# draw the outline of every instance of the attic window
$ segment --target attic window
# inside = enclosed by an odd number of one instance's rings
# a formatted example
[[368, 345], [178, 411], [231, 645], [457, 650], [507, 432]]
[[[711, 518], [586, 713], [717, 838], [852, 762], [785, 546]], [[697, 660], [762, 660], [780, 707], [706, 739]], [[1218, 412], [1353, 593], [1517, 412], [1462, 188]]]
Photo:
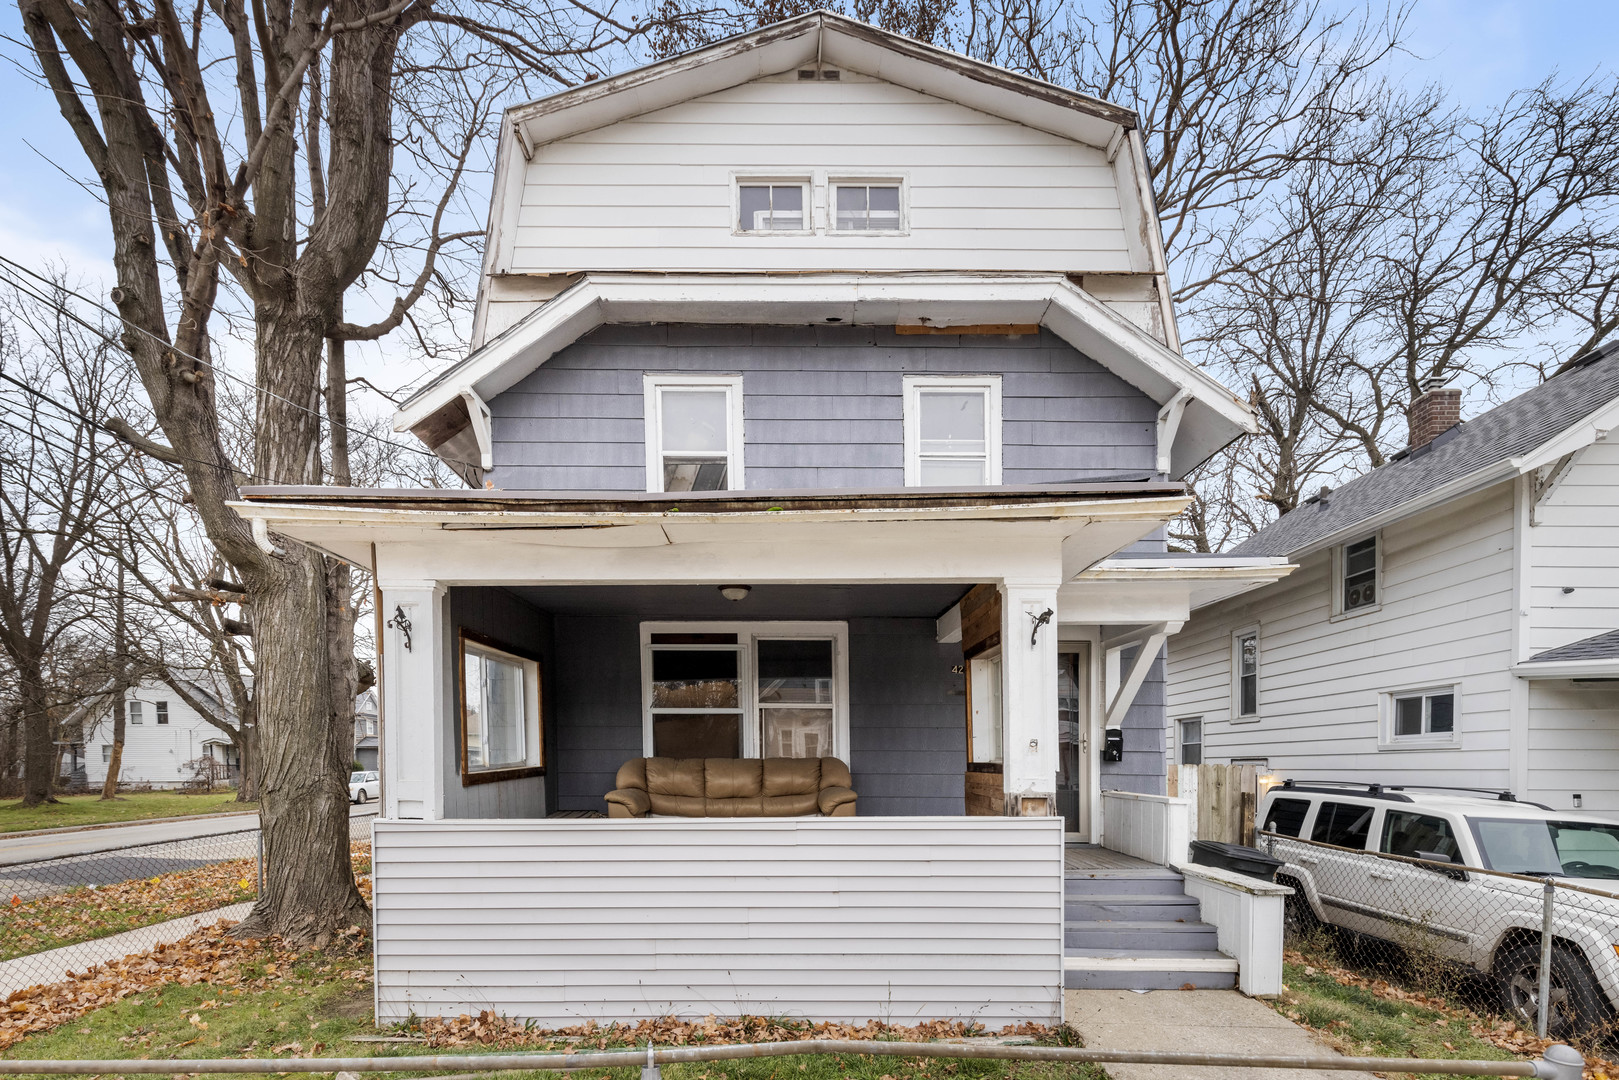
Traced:
[[806, 208], [808, 204], [808, 182], [803, 180], [765, 182], [755, 181], [740, 181], [737, 187], [738, 229], [739, 233], [774, 233], [807, 231]]
[[852, 180], [832, 180], [831, 185], [831, 204], [834, 210], [833, 230], [837, 232], [862, 232], [899, 233], [904, 231], [905, 222], [902, 207], [902, 184], [896, 180], [875, 181], [866, 179]]

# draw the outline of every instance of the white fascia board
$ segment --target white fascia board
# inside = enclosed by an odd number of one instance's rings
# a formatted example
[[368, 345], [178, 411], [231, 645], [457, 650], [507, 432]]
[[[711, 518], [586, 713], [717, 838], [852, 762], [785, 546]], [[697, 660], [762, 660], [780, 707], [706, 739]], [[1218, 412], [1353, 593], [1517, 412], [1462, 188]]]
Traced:
[[995, 323], [1040, 323], [1162, 405], [1183, 391], [1191, 395], [1178, 437], [1217, 447], [1256, 427], [1249, 407], [1197, 367], [1142, 332], [1061, 275], [901, 275], [821, 274], [806, 276], [589, 274], [406, 401], [394, 418], [395, 431], [407, 431], [466, 389], [489, 401], [560, 350], [603, 323], [713, 323], [816, 325], [834, 317], [846, 324], [887, 325], [918, 321], [937, 326]]
[[1218, 558], [1154, 559], [1108, 558], [1078, 575], [1063, 589], [1072, 591], [1076, 599], [1084, 595], [1087, 603], [1112, 596], [1151, 598], [1160, 604], [1171, 595], [1178, 600], [1180, 615], [1165, 607], [1163, 618], [1187, 618], [1185, 613], [1271, 585], [1292, 573], [1298, 567], [1284, 558], [1231, 556]]
[[817, 63], [865, 74], [1098, 148], [1106, 148], [1120, 129], [1138, 126], [1134, 112], [1092, 97], [872, 27], [826, 11], [817, 11], [714, 43], [669, 59], [508, 108], [504, 123], [519, 125], [531, 145], [539, 146], [751, 81]]
[[1619, 678], [1619, 659], [1608, 658], [1554, 662], [1527, 662], [1515, 665], [1510, 669], [1514, 675], [1527, 679], [1556, 679]]

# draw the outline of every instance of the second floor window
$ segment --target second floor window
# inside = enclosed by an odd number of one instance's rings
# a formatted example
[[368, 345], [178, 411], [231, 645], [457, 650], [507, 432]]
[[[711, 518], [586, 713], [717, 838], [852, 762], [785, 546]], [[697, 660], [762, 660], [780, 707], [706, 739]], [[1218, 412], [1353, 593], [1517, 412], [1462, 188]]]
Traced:
[[832, 226], [835, 232], [900, 232], [904, 225], [901, 206], [901, 186], [894, 182], [834, 181], [831, 186], [833, 215]]
[[1001, 484], [1001, 433], [1000, 378], [996, 376], [973, 377], [915, 376], [904, 379], [905, 482], [907, 486], [972, 487]]
[[155, 702], [155, 723], [159, 725], [167, 725], [169, 722], [168, 702], [164, 701]]
[[127, 704], [127, 721], [131, 724], [143, 724], [143, 710], [142, 703], [138, 701], [129, 701]]
[[803, 232], [809, 230], [808, 209], [808, 182], [800, 180], [783, 181], [741, 181], [737, 185], [738, 231], [744, 233]]
[[743, 488], [742, 441], [742, 376], [647, 375], [645, 379], [648, 491], [661, 492], [739, 490]]
[[1342, 581], [1341, 611], [1346, 612], [1374, 606], [1378, 603], [1377, 586], [1378, 556], [1376, 535], [1357, 542], [1345, 545], [1341, 553]]
[[1258, 717], [1258, 687], [1259, 667], [1258, 630], [1238, 631], [1233, 640], [1233, 685], [1232, 689], [1234, 712], [1238, 718]]

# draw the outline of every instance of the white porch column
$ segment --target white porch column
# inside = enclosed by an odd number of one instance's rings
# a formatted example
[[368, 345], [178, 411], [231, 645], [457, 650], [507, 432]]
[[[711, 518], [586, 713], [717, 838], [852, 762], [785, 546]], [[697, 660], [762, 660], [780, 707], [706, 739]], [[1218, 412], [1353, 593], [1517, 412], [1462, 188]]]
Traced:
[[1011, 816], [1046, 816], [1056, 813], [1055, 796], [1059, 757], [1057, 589], [1060, 583], [1056, 578], [1047, 583], [1008, 582], [1002, 587], [1003, 771], [1006, 813]]
[[443, 817], [448, 715], [453, 687], [448, 685], [448, 589], [437, 582], [386, 582], [382, 584], [383, 649], [382, 752], [384, 817], [433, 820]]

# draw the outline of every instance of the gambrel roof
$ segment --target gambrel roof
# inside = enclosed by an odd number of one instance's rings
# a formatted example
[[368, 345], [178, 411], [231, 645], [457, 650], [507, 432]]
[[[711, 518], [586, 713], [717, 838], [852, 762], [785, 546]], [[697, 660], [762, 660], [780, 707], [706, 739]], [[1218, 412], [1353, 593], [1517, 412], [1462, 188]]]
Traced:
[[1431, 444], [1404, 455], [1291, 512], [1231, 550], [1233, 554], [1283, 556], [1295, 559], [1416, 511], [1553, 462], [1601, 437], [1619, 400], [1619, 342], [1611, 342], [1572, 363], [1568, 369], [1507, 402], [1436, 437]]

